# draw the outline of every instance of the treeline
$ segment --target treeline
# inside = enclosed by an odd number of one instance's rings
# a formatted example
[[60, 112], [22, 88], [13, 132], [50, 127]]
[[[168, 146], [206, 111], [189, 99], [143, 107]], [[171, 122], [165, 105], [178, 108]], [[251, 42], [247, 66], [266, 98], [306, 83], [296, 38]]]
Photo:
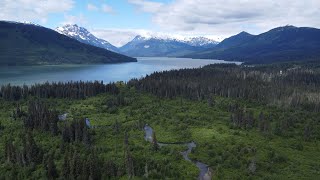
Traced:
[[[64, 149], [58, 150], [54, 150], [54, 149], [49, 152], [45, 152], [35, 141], [31, 131], [29, 131], [21, 136], [22, 144], [16, 143], [19, 141], [13, 141], [13, 139], [6, 139], [4, 149], [5, 147], [4, 155], [7, 165], [12, 165], [15, 169], [20, 168], [31, 169], [42, 165], [45, 171], [45, 177], [48, 179], [57, 179], [58, 177], [62, 177], [65, 179], [91, 179], [96, 180], [101, 179], [102, 174], [104, 174], [108, 177], [116, 176], [112, 170], [114, 164], [110, 165], [110, 162], [103, 163], [98, 157], [93, 149], [87, 149], [81, 152], [75, 146], [67, 145]], [[24, 174], [23, 171], [16, 173], [15, 175], [13, 170], [10, 178], [15, 179], [24, 179], [28, 178], [28, 173]], [[54, 157], [58, 154], [59, 156], [63, 155], [63, 162], [61, 171], [58, 171], [57, 165]], [[110, 172], [107, 171], [107, 173], [103, 172], [103, 168], [109, 168]], [[17, 173], [19, 176], [17, 177]]]
[[[80, 146], [79, 142], [83, 141], [85, 134], [82, 135], [83, 138], [79, 138], [79, 130], [82, 125], [75, 125], [73, 121], [68, 128], [64, 128], [62, 134], [62, 140], [59, 148], [52, 148], [49, 152], [45, 152], [44, 148], [37, 142], [35, 140], [36, 131], [26, 131], [19, 136], [19, 138], [9, 138], [5, 140], [4, 147], [4, 156], [7, 168], [12, 169], [8, 173], [12, 179], [28, 179], [33, 171], [38, 170], [43, 171], [44, 178], [49, 179], [90, 179], [94, 180], [105, 179], [118, 179], [122, 177], [127, 177], [130, 179], [136, 177], [143, 177], [155, 179], [163, 178], [164, 174], [171, 177], [179, 177], [179, 172], [172, 172], [173, 165], [169, 163], [168, 159], [152, 160], [142, 157], [138, 157], [132, 154], [132, 148], [136, 147], [129, 142], [130, 140], [127, 133], [124, 134], [124, 143], [120, 151], [123, 151], [123, 158], [112, 158], [106, 159], [99, 154], [104, 150], [94, 146], [86, 147]], [[78, 127], [73, 131], [67, 129], [71, 129], [75, 126]], [[69, 130], [68, 136], [64, 133]], [[153, 150], [160, 150], [158, 147]], [[14, 169], [20, 170], [17, 173]], [[4, 177], [2, 174], [0, 177]]]
[[209, 65], [202, 68], [190, 69], [174, 70], [162, 72], [156, 72], [141, 79], [134, 79], [128, 82], [128, 85], [135, 88], [140, 91], [149, 92], [160, 97], [170, 98], [179, 97], [184, 97], [190, 99], [202, 100], [210, 97], [213, 95], [234, 98], [240, 98], [261, 103], [297, 108], [303, 108], [312, 111], [320, 112], [320, 73], [319, 69], [314, 69], [301, 66], [290, 66], [270, 65], [253, 67], [249, 66], [240, 66], [229, 64], [217, 64], [215, 65]]
[[[55, 178], [60, 177], [64, 177], [64, 179], [91, 179], [96, 180], [101, 179], [103, 173], [104, 174], [108, 174], [103, 172], [103, 168], [101, 167], [105, 167], [108, 165], [105, 165], [98, 157], [94, 150], [89, 151], [84, 155], [77, 151], [70, 148], [66, 150], [65, 150], [62, 167], [62, 170], [59, 175], [58, 172], [53, 174], [56, 174]], [[106, 175], [112, 177], [112, 173]]]
[[32, 164], [34, 165], [38, 163], [41, 163], [43, 155], [43, 153], [39, 147], [36, 143], [34, 139], [31, 131], [26, 131], [22, 137], [21, 135], [22, 143], [22, 149], [13, 139], [9, 139], [5, 140], [4, 149], [4, 154], [5, 158], [8, 163], [16, 164], [22, 166], [27, 166]]
[[[13, 165], [13, 167], [28, 168], [35, 167], [42, 164], [46, 171], [46, 177], [49, 179], [54, 179], [58, 177], [64, 177], [67, 179], [71, 178], [76, 179], [101, 179], [100, 167], [98, 157], [94, 152], [92, 146], [92, 133], [86, 123], [85, 119], [79, 120], [74, 120], [70, 122], [64, 121], [59, 124], [58, 114], [56, 110], [51, 110], [47, 104], [39, 100], [31, 100], [28, 104], [26, 113], [23, 110], [21, 105], [17, 104], [12, 117], [14, 121], [23, 121], [23, 127], [21, 135], [13, 137], [11, 136], [5, 139], [4, 147], [4, 156], [6, 163]], [[60, 152], [54, 149], [49, 152], [45, 152], [39, 144], [34, 140], [34, 134], [36, 135], [40, 132], [51, 132], [51, 136], [61, 138], [60, 147]], [[65, 161], [63, 165], [63, 171], [59, 173], [57, 170], [55, 162], [55, 156], [56, 152], [60, 156], [64, 154], [65, 158]], [[80, 158], [84, 155], [77, 152], [82, 145], [84, 145], [81, 151], [84, 151], [87, 158]], [[15, 179], [13, 174], [13, 179]]]
[[[125, 133], [123, 147], [122, 151], [124, 152], [123, 161], [118, 159], [105, 159], [98, 154], [103, 153], [94, 145], [94, 130], [87, 126], [85, 119], [68, 121], [59, 121], [58, 116], [59, 114], [47, 104], [38, 99], [28, 101], [26, 109], [20, 104], [17, 103], [12, 113], [12, 120], [16, 122], [21, 120], [22, 124], [22, 131], [19, 136], [15, 136], [8, 135], [5, 140], [3, 148], [4, 156], [4, 161], [8, 167], [12, 167], [12, 169], [19, 169], [19, 173], [13, 170], [7, 173], [14, 179], [28, 179], [33, 171], [41, 167], [45, 178], [50, 179], [94, 179], [92, 180], [120, 178], [124, 176], [133, 177], [137, 176], [142, 177], [145, 172], [145, 160], [138, 161], [133, 156], [128, 133]], [[35, 137], [39, 136], [41, 132], [49, 132], [51, 137], [61, 139], [57, 147], [53, 148], [47, 153], [43, 144], [38, 142]], [[114, 98], [109, 99], [106, 103], [111, 107], [125, 105], [130, 102], [124, 96], [119, 94]], [[112, 129], [122, 136], [120, 129], [120, 125], [117, 121]], [[156, 162], [149, 162], [150, 167], [157, 168]], [[159, 176], [157, 173], [155, 176]]]
[[61, 135], [63, 142], [67, 143], [74, 142], [82, 142], [89, 146], [91, 143], [91, 137], [88, 126], [85, 119], [79, 120], [74, 120], [70, 122], [65, 121], [61, 123], [65, 124], [60, 128], [58, 127], [59, 117], [58, 119], [59, 113], [55, 110], [51, 110], [46, 103], [40, 100], [31, 100], [28, 104], [27, 112], [23, 111], [20, 105], [16, 105], [16, 109], [13, 112], [13, 119], [16, 120], [22, 119], [24, 127], [24, 129], [29, 131], [36, 130], [46, 132], [51, 132], [52, 136]]
[[[53, 135], [57, 135], [59, 130], [58, 127], [58, 120], [59, 122], [58, 116], [58, 112], [54, 110], [50, 110], [46, 104], [38, 100], [34, 100], [36, 101], [29, 101], [28, 108], [28, 112], [26, 113], [22, 113], [26, 115], [24, 117], [23, 115], [23, 120], [25, 129], [31, 130], [36, 129], [44, 131], [50, 131]], [[18, 105], [17, 107], [17, 113], [15, 113], [19, 115], [21, 114], [21, 108], [20, 109]]]
[[[293, 117], [293, 115], [286, 114], [279, 117], [275, 114], [267, 113], [261, 111], [258, 116], [255, 116], [253, 111], [244, 107], [241, 107], [237, 104], [229, 106], [229, 111], [231, 114], [230, 118], [230, 122], [231, 128], [237, 128], [241, 129], [248, 130], [255, 128], [264, 134], [269, 135], [273, 134], [281, 136], [290, 136], [294, 128], [294, 132], [298, 133], [301, 138], [305, 141], [317, 140], [319, 138], [319, 134], [317, 130], [317, 119], [312, 118], [306, 121], [298, 119], [302, 117]], [[298, 126], [302, 126], [301, 128]]]
[[60, 98], [79, 99], [83, 99], [83, 98], [95, 96], [99, 94], [104, 93], [118, 94], [119, 90], [115, 83], [105, 84], [101, 81], [87, 82], [80, 81], [78, 82], [72, 82], [62, 83], [64, 82], [52, 83], [37, 84], [30, 86], [13, 86], [9, 84], [8, 85], [4, 85], [0, 87], [0, 97], [6, 100], [10, 100], [14, 101], [22, 99], [26, 99], [28, 97], [32, 96], [42, 98]]
[[89, 131], [89, 128], [86, 123], [85, 120], [79, 120], [81, 121], [73, 120], [68, 126], [65, 122], [65, 124], [62, 130], [62, 138], [64, 143], [77, 142], [83, 142], [85, 145], [90, 146], [91, 144], [91, 135]]

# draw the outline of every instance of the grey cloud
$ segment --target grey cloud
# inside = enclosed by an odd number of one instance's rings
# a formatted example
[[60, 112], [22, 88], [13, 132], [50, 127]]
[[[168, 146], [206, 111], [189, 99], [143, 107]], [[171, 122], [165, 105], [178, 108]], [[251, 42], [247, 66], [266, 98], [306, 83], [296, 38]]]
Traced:
[[87, 20], [83, 14], [80, 14], [76, 16], [72, 15], [64, 15], [64, 20], [61, 24], [63, 25], [68, 24], [77, 24], [81, 26], [85, 26], [86, 25], [88, 21]]
[[99, 38], [106, 40], [115, 46], [119, 47], [124, 45], [131, 40], [137, 35], [141, 33], [139, 32], [143, 30], [135, 30], [127, 29], [129, 30], [119, 29], [93, 29], [91, 30], [92, 34], [93, 34]]
[[250, 33], [260, 33], [274, 27], [289, 24], [300, 26], [307, 26], [320, 27], [320, 0], [264, 0], [187, 0], [174, 0], [173, 2], [165, 4], [161, 4], [161, 8], [148, 7], [148, 3], [152, 3], [152, 1], [142, 0], [136, 0], [135, 4], [133, 0], [129, 0], [143, 11], [152, 13], [152, 21], [163, 30], [180, 31], [189, 31], [201, 33], [215, 33], [220, 34], [223, 36], [229, 36], [243, 30], [248, 31], [253, 31]]

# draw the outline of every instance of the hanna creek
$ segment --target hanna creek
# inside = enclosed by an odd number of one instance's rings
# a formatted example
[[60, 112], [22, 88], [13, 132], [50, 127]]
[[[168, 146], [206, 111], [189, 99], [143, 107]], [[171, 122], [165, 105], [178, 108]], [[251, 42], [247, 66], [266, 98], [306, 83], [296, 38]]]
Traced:
[[[162, 142], [158, 142], [158, 144], [161, 149], [162, 146], [177, 145], [186, 146], [187, 148], [188, 149], [180, 153], [183, 156], [184, 160], [188, 161], [196, 165], [200, 171], [198, 178], [198, 180], [210, 180], [212, 177], [212, 173], [208, 165], [198, 161], [195, 161], [189, 158], [189, 155], [192, 151], [192, 149], [196, 148], [196, 143], [192, 141], [192, 142], [181, 143], [181, 142], [166, 143]], [[145, 136], [145, 140], [151, 143], [153, 142], [153, 130], [151, 126], [147, 125], [144, 126]]]

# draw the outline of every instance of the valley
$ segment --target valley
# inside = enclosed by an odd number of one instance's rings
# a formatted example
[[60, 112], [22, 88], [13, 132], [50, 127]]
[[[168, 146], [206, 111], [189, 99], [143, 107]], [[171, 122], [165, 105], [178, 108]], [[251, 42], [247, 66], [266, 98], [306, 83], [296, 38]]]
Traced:
[[0, 180], [170, 180], [320, 180], [320, 0], [243, 1], [207, 0], [115, 0], [111, 1], [49, 0], [1, 0], [0, 5]]
[[[89, 83], [81, 82], [37, 85], [28, 87], [2, 86], [0, 93], [1, 109], [0, 114], [1, 120], [0, 152], [2, 165], [0, 169], [1, 178], [10, 177], [21, 179], [34, 179], [66, 177], [72, 178], [117, 179], [138, 178], [158, 179], [163, 177], [177, 179], [197, 179], [200, 171], [194, 161], [205, 163], [212, 173], [212, 179], [258, 179], [262, 178], [279, 179], [316, 179], [319, 175], [319, 111], [319, 101], [316, 100], [319, 93], [319, 66], [313, 64], [305, 65], [297, 64], [276, 66], [272, 65], [253, 67], [220, 64], [206, 66], [202, 68], [175, 70], [154, 73], [140, 80], [133, 79], [126, 84], [120, 83], [103, 85], [99, 82]], [[193, 161], [186, 161], [181, 153], [188, 151], [188, 147], [176, 144], [178, 142], [195, 142], [196, 145], [187, 156]], [[146, 123], [153, 129], [151, 143], [144, 140]], [[58, 121], [58, 115], [68, 113], [66, 120]], [[90, 121], [90, 126], [86, 126], [84, 121], [87, 117]], [[31, 152], [40, 159], [29, 158]], [[37, 112], [32, 111], [35, 107], [43, 109]], [[283, 75], [279, 75], [279, 69], [283, 70]], [[263, 80], [268, 75], [273, 78]], [[314, 95], [305, 98], [304, 94]], [[38, 116], [45, 117], [38, 120]], [[267, 92], [279, 92], [274, 94]], [[93, 169], [88, 171], [83, 169]]]

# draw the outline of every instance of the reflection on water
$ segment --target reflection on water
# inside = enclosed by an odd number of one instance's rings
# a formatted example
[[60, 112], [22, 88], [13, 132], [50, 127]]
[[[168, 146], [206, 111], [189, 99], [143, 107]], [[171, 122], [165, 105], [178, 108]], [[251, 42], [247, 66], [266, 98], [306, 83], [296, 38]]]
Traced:
[[61, 65], [39, 66], [30, 66], [8, 67], [0, 67], [0, 84], [6, 84], [10, 83], [16, 85], [21, 85], [25, 84], [28, 85], [36, 83], [42, 83], [47, 81], [51, 82], [64, 81], [86, 81], [99, 80], [106, 82], [123, 81], [127, 81], [133, 78], [139, 78], [156, 71], [160, 71], [185, 68], [195, 68], [209, 64], [220, 63], [228, 63], [220, 60], [205, 60], [182, 58], [171, 58], [155, 57], [149, 58], [143, 57], [145, 58], [138, 58], [138, 62], [129, 63], [113, 64], [91, 65]]

